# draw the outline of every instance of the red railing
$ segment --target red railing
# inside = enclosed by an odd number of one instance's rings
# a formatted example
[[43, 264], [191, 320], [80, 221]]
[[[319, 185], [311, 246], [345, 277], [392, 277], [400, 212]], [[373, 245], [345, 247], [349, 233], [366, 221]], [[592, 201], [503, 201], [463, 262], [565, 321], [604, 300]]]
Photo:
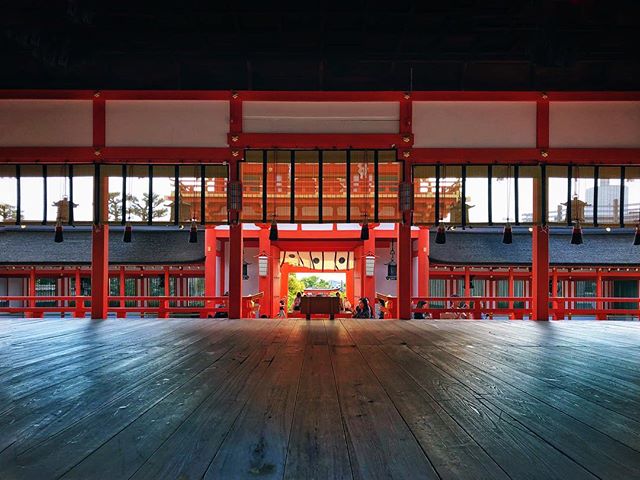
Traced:
[[[194, 313], [203, 318], [214, 315], [219, 312], [228, 312], [228, 297], [224, 296], [209, 297], [201, 296], [109, 296], [109, 312], [115, 312], [119, 318], [126, 317], [127, 313], [134, 312], [142, 314], [152, 314], [165, 319], [171, 314], [183, 314]], [[0, 313], [17, 313], [39, 318], [45, 313], [72, 313], [74, 317], [83, 318], [90, 310], [91, 296], [0, 296], [0, 303], [22, 302], [22, 306], [0, 306]], [[53, 305], [40, 305], [43, 303], [53, 303]]]
[[[412, 297], [412, 312], [422, 314], [429, 318], [449, 318], [472, 319], [491, 318], [495, 315], [506, 315], [510, 318], [520, 318], [531, 315], [531, 297]], [[523, 304], [522, 308], [516, 305], [518, 303]], [[497, 304], [506, 303], [506, 307]], [[418, 307], [420, 302], [426, 303]]]
[[[640, 320], [640, 298], [628, 297], [551, 297], [551, 314], [553, 319], [570, 319], [574, 316], [587, 315], [594, 315], [598, 319], [606, 319], [610, 316], [619, 316], [636, 317]], [[615, 305], [621, 303], [627, 303], [634, 304], [636, 308], [620, 308]], [[588, 307], [577, 305], [579, 304], [590, 304]]]

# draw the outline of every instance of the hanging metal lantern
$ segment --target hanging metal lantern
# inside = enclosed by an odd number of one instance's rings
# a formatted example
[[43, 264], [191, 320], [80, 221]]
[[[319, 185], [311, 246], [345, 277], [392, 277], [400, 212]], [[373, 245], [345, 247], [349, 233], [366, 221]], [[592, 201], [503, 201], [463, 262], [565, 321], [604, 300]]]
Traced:
[[125, 226], [123, 237], [123, 242], [126, 243], [131, 243], [132, 239], [132, 227], [130, 222], [127, 222]]
[[446, 242], [446, 231], [444, 226], [440, 224], [439, 224], [437, 228], [436, 236], [435, 241], [436, 244], [445, 244]]
[[272, 241], [277, 241], [278, 239], [278, 228], [276, 220], [274, 215], [274, 217], [271, 224], [269, 236], [269, 240]]
[[577, 223], [573, 228], [571, 242], [569, 242], [573, 245], [578, 245], [583, 244], [583, 232], [581, 227], [579, 223]]
[[386, 280], [397, 280], [397, 264], [395, 260], [395, 254], [394, 245], [391, 241], [390, 256], [390, 260], [387, 264], [387, 273]]
[[242, 278], [245, 280], [249, 279], [248, 271], [248, 267], [249, 263], [244, 260], [243, 259], [242, 274]]
[[192, 220], [190, 228], [189, 237], [189, 243], [197, 243], [198, 239], [198, 235], [197, 234], [198, 230], [196, 221]]
[[62, 243], [63, 241], [63, 229], [62, 222], [59, 218], [56, 223], [55, 229], [54, 240], [55, 243]]
[[504, 226], [502, 243], [505, 244], [512, 244], [513, 238], [511, 225], [508, 224]]
[[370, 236], [369, 235], [369, 230], [368, 221], [366, 217], [366, 215], [361, 229], [360, 240], [365, 241], [365, 240], [369, 240]]
[[636, 246], [640, 246], [640, 224], [636, 225], [635, 234], [633, 245]]

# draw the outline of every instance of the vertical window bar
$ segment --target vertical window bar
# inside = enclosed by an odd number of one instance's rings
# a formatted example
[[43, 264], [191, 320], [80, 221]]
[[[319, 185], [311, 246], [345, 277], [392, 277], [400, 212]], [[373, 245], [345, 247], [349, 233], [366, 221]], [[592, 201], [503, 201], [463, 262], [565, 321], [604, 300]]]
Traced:
[[147, 216], [148, 214], [147, 224], [150, 225], [152, 224], [153, 216], [153, 165], [149, 165], [148, 168], [148, 211]]
[[620, 227], [624, 227], [624, 214], [625, 192], [625, 180], [626, 170], [625, 166], [621, 166], [620, 194], [619, 218]]
[[180, 215], [180, 199], [179, 176], [179, 166], [175, 164], [174, 169], [174, 217], [173, 221], [174, 225], [179, 225]]
[[488, 180], [487, 186], [488, 198], [488, 223], [490, 226], [493, 225], [492, 210], [492, 186], [493, 166], [488, 164], [488, 176], [487, 180]]
[[16, 214], [16, 225], [19, 225], [21, 222], [21, 169], [20, 165], [16, 165], [16, 170], [17, 194], [16, 205], [17, 209]]
[[436, 167], [436, 181], [435, 204], [435, 216], [436, 224], [440, 224], [440, 167], [439, 163]]
[[47, 221], [47, 211], [48, 195], [47, 180], [48, 170], [47, 165], [42, 165], [43, 188], [44, 192], [43, 199], [43, 214], [42, 225], [46, 225]]
[[268, 182], [267, 180], [268, 176], [268, 151], [263, 149], [262, 162], [262, 182], [263, 180], [262, 189], [262, 201], [263, 205], [262, 214], [262, 219], [263, 223], [267, 223], [267, 206], [268, 196], [267, 192]]
[[548, 216], [547, 207], [547, 184], [546, 165], [540, 165], [541, 170], [540, 175], [541, 176], [540, 183], [540, 195], [539, 204], [541, 212], [540, 221], [542, 226], [547, 226], [547, 214]]
[[321, 149], [318, 153], [319, 157], [318, 158], [319, 163], [318, 164], [318, 219], [319, 223], [323, 223], [323, 152]]
[[201, 192], [200, 193], [200, 225], [204, 225], [206, 220], [205, 203], [206, 198], [205, 197], [206, 182], [205, 177], [206, 173], [204, 163], [200, 167]]
[[461, 204], [461, 225], [463, 229], [466, 227], [466, 222], [467, 218], [466, 211], [466, 165], [462, 165], [462, 181]]
[[599, 166], [594, 166], [594, 182], [593, 197], [593, 223], [596, 228], [598, 225], [598, 210], [599, 206], [598, 195], [599, 171]]
[[346, 222], [350, 224], [351, 218], [351, 150], [347, 150], [346, 153], [346, 214]]
[[570, 227], [573, 223], [572, 218], [572, 200], [571, 202], [572, 196], [571, 186], [572, 176], [572, 165], [569, 165], [567, 172], [568, 172], [567, 177], [568, 192], [567, 197], [567, 223]]
[[379, 219], [379, 151], [375, 149], [374, 154], [374, 222], [378, 223]]
[[74, 201], [73, 178], [73, 166], [72, 164], [68, 166], [69, 191], [69, 225], [74, 225]]
[[128, 219], [127, 216], [127, 194], [128, 196], [127, 187], [128, 167], [126, 164], [122, 166], [122, 203], [121, 224], [124, 225]]
[[295, 224], [295, 149], [290, 152], [291, 155], [290, 160], [290, 186], [291, 190], [290, 197], [290, 222]]
[[515, 225], [520, 225], [519, 208], [519, 165], [515, 165], [514, 168], [513, 182], [514, 182], [514, 197], [515, 202], [514, 209], [514, 219]]

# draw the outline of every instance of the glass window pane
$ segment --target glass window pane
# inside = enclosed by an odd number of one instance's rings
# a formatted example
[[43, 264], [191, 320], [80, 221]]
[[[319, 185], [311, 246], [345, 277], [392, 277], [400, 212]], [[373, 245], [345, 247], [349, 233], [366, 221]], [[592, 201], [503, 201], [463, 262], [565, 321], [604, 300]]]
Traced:
[[291, 194], [291, 173], [290, 169], [291, 151], [269, 151], [267, 157], [267, 220], [270, 221], [274, 218], [278, 221], [285, 222], [289, 221], [291, 212], [290, 202]]
[[625, 168], [624, 197], [624, 221], [626, 225], [634, 225], [640, 221], [640, 167], [634, 166], [628, 166]]
[[94, 167], [90, 165], [73, 165], [73, 203], [76, 205], [74, 209], [74, 222], [92, 222], [93, 218], [93, 205]]
[[147, 223], [149, 217], [149, 176], [148, 178], [149, 168], [145, 165], [129, 165], [127, 168], [127, 206], [127, 221]]
[[567, 178], [568, 180], [568, 167], [564, 166], [548, 166], [547, 169], [548, 223], [567, 223], [567, 211], [568, 187]]
[[173, 221], [172, 213], [173, 199], [175, 195], [175, 166], [153, 166], [152, 192], [153, 212], [152, 221], [159, 223], [168, 223]]
[[346, 151], [323, 151], [323, 222], [346, 222], [346, 205], [347, 185], [346, 162]]
[[252, 150], [245, 153], [245, 161], [240, 163], [240, 178], [242, 179], [243, 195], [243, 202], [241, 215], [242, 221], [257, 222], [263, 222], [263, 216], [263, 151]]
[[534, 188], [539, 184], [541, 177], [541, 168], [537, 166], [520, 166], [518, 170], [518, 192], [519, 222], [523, 224], [531, 224], [539, 222], [538, 215], [533, 213], [539, 211], [539, 199], [534, 193]]
[[303, 222], [318, 223], [319, 214], [319, 153], [316, 151], [295, 151], [295, 222]]
[[205, 223], [226, 223], [228, 218], [227, 203], [227, 183], [228, 169], [226, 165], [213, 165], [205, 167]]
[[598, 174], [598, 225], [614, 225], [619, 223], [620, 205], [621, 167], [600, 167]]
[[[120, 223], [122, 222], [123, 194], [123, 167], [114, 165], [103, 165], [101, 168], [101, 174], [106, 180], [108, 190], [107, 209], [107, 218], [109, 222]], [[76, 196], [74, 190], [74, 202]]]
[[435, 212], [436, 186], [436, 170], [435, 166], [418, 165], [414, 167], [413, 172], [414, 194], [414, 209], [413, 218], [414, 224], [421, 225], [432, 225], [436, 223]]
[[43, 171], [41, 166], [21, 166], [21, 177], [20, 181], [21, 195], [21, 200], [22, 220], [28, 222], [42, 222], [44, 215], [44, 186]]
[[374, 151], [365, 151], [355, 150], [351, 152], [351, 222], [361, 222], [366, 218], [373, 222], [374, 210], [373, 204], [375, 196], [374, 171]]
[[402, 163], [396, 160], [396, 155], [395, 151], [380, 151], [378, 154], [378, 185], [379, 189], [378, 208], [378, 219], [382, 222], [394, 222], [400, 219], [398, 195], [398, 187], [401, 177], [401, 173]]
[[455, 225], [461, 224], [462, 216], [462, 208], [461, 187], [462, 183], [461, 170], [461, 166], [447, 166], [443, 165], [440, 169], [440, 221], [447, 223], [451, 223]]
[[15, 166], [9, 165], [4, 166], [0, 166], [0, 222], [5, 223], [15, 223], [17, 219], [17, 187], [16, 170]]
[[180, 212], [179, 219], [179, 223], [187, 223], [193, 220], [200, 221], [201, 195], [201, 178], [199, 165], [179, 166], [179, 208]]
[[589, 167], [572, 166], [572, 173], [571, 198], [571, 217], [573, 221], [577, 221], [581, 223], [593, 224], [594, 174], [594, 167]]
[[59, 219], [64, 223], [68, 223], [70, 218], [69, 213], [70, 203], [69, 199], [70, 191], [70, 185], [68, 167], [64, 165], [48, 165], [46, 182], [47, 188], [47, 222], [55, 222]]
[[492, 167], [492, 221], [499, 224], [506, 223], [513, 223], [515, 220], [515, 189], [514, 170], [512, 166], [502, 165], [497, 165]]
[[484, 166], [468, 166], [466, 170], [466, 183], [467, 211], [469, 223], [484, 224], [489, 222], [488, 213], [489, 205], [487, 192], [488, 182], [488, 167]]

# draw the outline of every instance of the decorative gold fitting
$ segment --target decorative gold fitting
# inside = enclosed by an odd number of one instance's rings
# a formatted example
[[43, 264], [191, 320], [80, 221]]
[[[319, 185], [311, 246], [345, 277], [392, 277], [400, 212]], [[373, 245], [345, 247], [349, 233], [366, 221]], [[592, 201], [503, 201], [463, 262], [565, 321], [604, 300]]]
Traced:
[[407, 92], [405, 92], [403, 96], [403, 98], [407, 100], [411, 98], [411, 95]]
[[411, 141], [411, 137], [409, 136], [403, 136], [402, 139], [403, 142], [408, 143]]
[[95, 98], [99, 98], [101, 96], [101, 92], [100, 91], [96, 91], [96, 93], [95, 91], [93, 95], [94, 97]]
[[238, 157], [240, 153], [239, 151], [233, 151], [231, 152], [232, 156], [233, 157]]
[[409, 158], [411, 154], [409, 151], [404, 151], [403, 153], [403, 157], [405, 158]]
[[546, 92], [542, 92], [541, 98], [545, 100], [548, 99], [548, 96]]
[[232, 142], [238, 142], [239, 138], [239, 136], [235, 135], [231, 137]]
[[548, 156], [548, 152], [545, 150], [543, 150], [541, 151], [541, 155], [543, 158], [547, 158]]
[[233, 99], [237, 99], [239, 96], [239, 94], [238, 93], [234, 91], [233, 93], [232, 91], [232, 97]]
[[94, 151], [94, 155], [96, 156], [100, 156], [101, 155], [101, 151], [98, 149]]

